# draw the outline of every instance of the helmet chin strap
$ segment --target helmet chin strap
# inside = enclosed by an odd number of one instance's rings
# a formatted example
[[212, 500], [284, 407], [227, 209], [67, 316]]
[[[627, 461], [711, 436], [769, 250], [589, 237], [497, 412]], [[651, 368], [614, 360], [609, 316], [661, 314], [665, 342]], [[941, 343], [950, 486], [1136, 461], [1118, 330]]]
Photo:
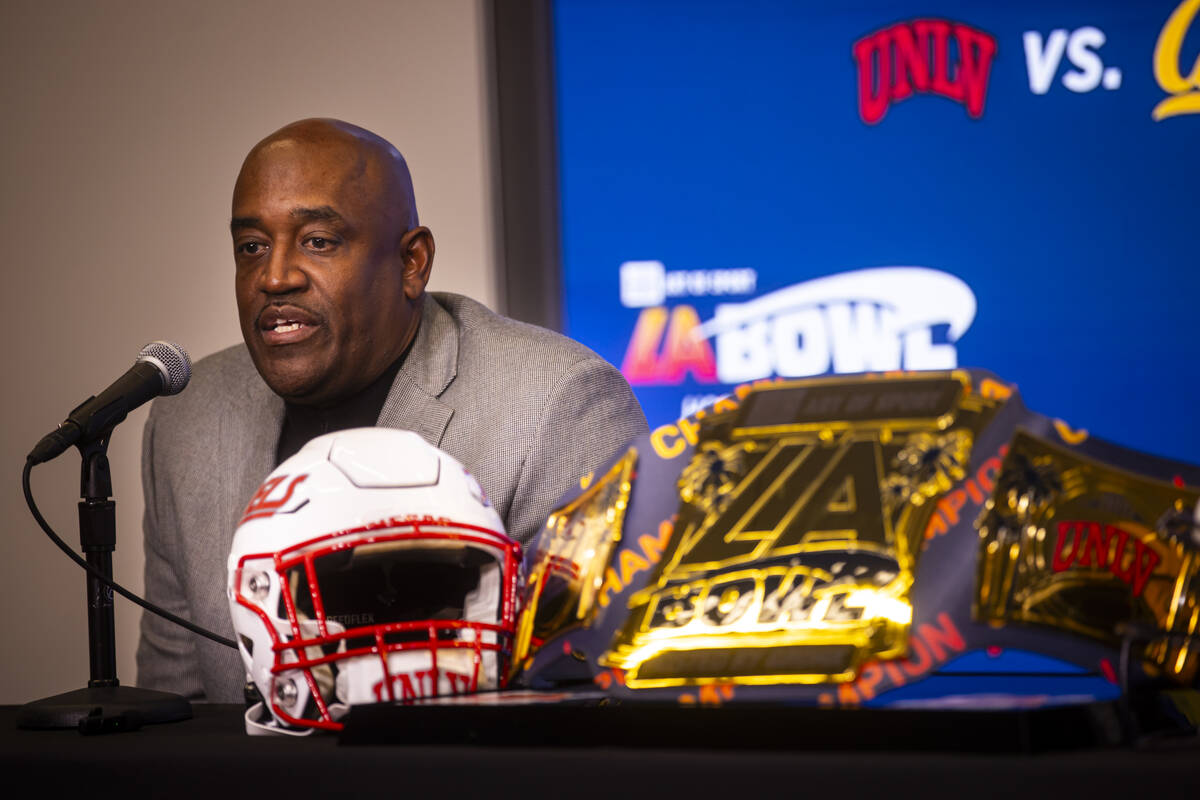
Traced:
[[363, 704], [417, 701], [462, 694], [473, 689], [496, 689], [496, 658], [493, 652], [482, 652], [476, 664], [476, 651], [472, 648], [443, 648], [389, 653], [387, 657], [388, 668], [385, 674], [379, 657], [375, 655], [358, 657], [339, 663], [336, 691], [337, 701], [351, 706]]

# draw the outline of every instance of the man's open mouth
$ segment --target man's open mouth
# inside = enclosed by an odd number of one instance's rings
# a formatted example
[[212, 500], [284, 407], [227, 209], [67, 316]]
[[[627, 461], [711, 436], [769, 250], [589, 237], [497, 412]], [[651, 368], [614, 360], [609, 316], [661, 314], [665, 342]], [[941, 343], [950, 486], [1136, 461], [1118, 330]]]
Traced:
[[279, 345], [294, 344], [310, 337], [321, 324], [319, 317], [304, 309], [288, 306], [266, 308], [259, 316], [258, 326], [264, 340], [269, 345]]

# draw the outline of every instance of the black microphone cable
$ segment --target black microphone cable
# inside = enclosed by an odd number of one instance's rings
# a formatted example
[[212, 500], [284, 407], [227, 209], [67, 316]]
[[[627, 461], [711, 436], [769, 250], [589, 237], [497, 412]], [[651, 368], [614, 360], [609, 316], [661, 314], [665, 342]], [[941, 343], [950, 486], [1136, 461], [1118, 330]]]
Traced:
[[30, 510], [39, 525], [49, 538], [78, 565], [109, 588], [148, 611], [156, 614], [192, 632], [228, 647], [238, 649], [234, 641], [221, 636], [156, 606], [134, 594], [101, 573], [80, 556], [55, 533], [38, 509], [32, 494], [30, 480], [31, 472], [35, 462], [28, 458], [23, 469], [22, 482], [25, 499]]

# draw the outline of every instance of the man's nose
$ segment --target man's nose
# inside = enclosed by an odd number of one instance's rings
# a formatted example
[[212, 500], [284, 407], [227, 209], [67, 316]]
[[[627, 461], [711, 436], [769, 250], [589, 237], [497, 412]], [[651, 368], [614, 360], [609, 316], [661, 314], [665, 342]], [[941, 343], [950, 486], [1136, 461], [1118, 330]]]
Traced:
[[260, 275], [259, 284], [261, 291], [270, 294], [280, 294], [303, 290], [308, 284], [308, 278], [300, 263], [298, 254], [293, 247], [277, 246], [273, 247], [265, 266]]

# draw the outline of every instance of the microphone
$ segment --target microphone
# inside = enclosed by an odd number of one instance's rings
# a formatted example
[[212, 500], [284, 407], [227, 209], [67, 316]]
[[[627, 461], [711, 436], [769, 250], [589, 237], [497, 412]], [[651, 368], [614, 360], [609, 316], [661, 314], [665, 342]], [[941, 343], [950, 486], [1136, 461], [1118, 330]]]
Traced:
[[53, 431], [42, 438], [27, 457], [27, 461], [36, 464], [53, 459], [73, 445], [90, 442], [108, 433], [134, 409], [160, 394], [173, 395], [183, 391], [191, 377], [191, 363], [186, 351], [178, 344], [162, 341], [154, 341], [144, 346], [132, 367], [100, 394], [89, 398], [69, 413], [68, 418]]

